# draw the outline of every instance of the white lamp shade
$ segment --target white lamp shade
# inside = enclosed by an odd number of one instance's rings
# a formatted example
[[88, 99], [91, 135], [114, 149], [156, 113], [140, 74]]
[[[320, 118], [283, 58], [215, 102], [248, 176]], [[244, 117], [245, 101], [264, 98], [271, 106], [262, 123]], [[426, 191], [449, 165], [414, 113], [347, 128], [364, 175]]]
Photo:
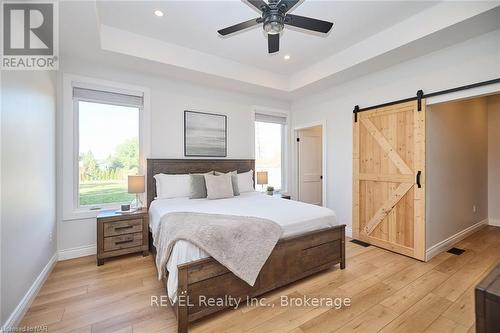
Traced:
[[262, 185], [268, 184], [268, 172], [266, 171], [258, 171], [257, 174], [257, 184]]
[[131, 193], [144, 193], [145, 191], [145, 177], [141, 175], [137, 175], [133, 176], [128, 176], [128, 192]]

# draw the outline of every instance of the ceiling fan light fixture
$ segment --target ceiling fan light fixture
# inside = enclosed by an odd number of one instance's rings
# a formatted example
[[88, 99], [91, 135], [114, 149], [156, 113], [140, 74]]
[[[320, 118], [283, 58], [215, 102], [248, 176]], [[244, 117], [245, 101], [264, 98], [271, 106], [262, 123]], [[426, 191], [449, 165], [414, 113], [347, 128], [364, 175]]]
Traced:
[[284, 17], [281, 15], [276, 14], [272, 14], [265, 17], [264, 16], [264, 21], [263, 28], [266, 33], [271, 34], [278, 34], [283, 30], [284, 26]]
[[283, 29], [283, 24], [281, 24], [278, 22], [269, 22], [265, 24], [264, 25], [264, 31], [269, 34], [279, 34]]

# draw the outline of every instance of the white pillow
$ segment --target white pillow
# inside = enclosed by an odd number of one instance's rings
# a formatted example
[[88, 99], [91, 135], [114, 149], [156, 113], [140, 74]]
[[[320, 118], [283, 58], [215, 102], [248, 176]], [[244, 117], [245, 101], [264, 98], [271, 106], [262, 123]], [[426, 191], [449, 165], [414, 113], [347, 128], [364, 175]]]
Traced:
[[204, 174], [207, 191], [207, 199], [216, 199], [229, 198], [234, 196], [232, 182], [231, 178], [231, 174], [224, 174], [217, 176]]
[[158, 174], [154, 176], [156, 183], [156, 198], [161, 199], [175, 198], [182, 197], [189, 197], [190, 193], [190, 178], [189, 174]]
[[255, 191], [254, 187], [253, 174], [253, 170], [243, 173], [238, 173], [237, 175], [239, 192], [242, 193]]

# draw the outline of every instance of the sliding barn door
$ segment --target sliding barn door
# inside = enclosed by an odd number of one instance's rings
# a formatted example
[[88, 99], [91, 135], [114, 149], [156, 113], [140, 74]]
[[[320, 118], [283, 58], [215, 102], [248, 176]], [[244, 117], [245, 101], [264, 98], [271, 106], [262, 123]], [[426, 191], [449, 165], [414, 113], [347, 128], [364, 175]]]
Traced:
[[353, 166], [354, 172], [353, 203], [353, 237], [368, 243], [421, 260], [425, 259], [425, 103], [422, 99], [420, 112], [417, 101], [398, 104], [358, 113], [354, 128]]

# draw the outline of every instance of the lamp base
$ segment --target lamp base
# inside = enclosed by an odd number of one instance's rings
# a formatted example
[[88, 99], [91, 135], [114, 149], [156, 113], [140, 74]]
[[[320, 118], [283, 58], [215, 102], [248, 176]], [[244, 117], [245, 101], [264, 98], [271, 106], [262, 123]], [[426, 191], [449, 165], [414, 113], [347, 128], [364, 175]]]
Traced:
[[135, 210], [141, 210], [143, 208], [143, 204], [141, 200], [140, 199], [139, 194], [136, 194], [136, 198], [132, 201], [130, 207], [131, 205], [131, 210], [137, 211]]

